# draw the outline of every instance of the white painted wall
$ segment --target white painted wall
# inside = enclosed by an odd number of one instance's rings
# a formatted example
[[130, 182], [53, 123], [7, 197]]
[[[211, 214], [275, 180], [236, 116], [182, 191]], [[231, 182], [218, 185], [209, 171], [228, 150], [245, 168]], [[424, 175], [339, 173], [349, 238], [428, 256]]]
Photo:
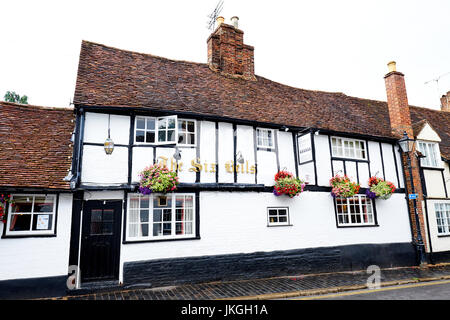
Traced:
[[140, 180], [138, 175], [143, 169], [153, 164], [153, 147], [142, 147], [136, 146], [132, 148], [133, 152], [132, 159], [132, 182], [136, 183]]
[[333, 174], [331, 171], [330, 154], [328, 136], [324, 135], [314, 135], [316, 160], [317, 173], [318, 177], [318, 185], [323, 186], [329, 186], [329, 181]]
[[112, 154], [108, 155], [104, 152], [104, 148], [101, 146], [85, 145], [83, 148], [82, 169], [81, 180], [82, 184], [96, 184], [100, 185], [115, 184], [123, 184], [128, 182], [128, 147], [115, 147]]
[[219, 122], [219, 131], [218, 148], [219, 152], [218, 155], [219, 177], [219, 183], [234, 183], [234, 177], [233, 173], [230, 173], [225, 170], [225, 163], [233, 161], [234, 157], [234, 151], [233, 138], [234, 140], [233, 131], [233, 126], [229, 123]]
[[[71, 226], [72, 194], [59, 194], [57, 224], [56, 228], [57, 233], [56, 237], [0, 239], [0, 280], [17, 279], [47, 277], [68, 275], [68, 267], [70, 243]], [[3, 231], [3, 223], [0, 223], [0, 236]]]
[[443, 180], [442, 176], [442, 172], [437, 170], [431, 170], [423, 169], [423, 172], [425, 180], [426, 185], [427, 197], [444, 198], [445, 198], [444, 180]]
[[216, 183], [216, 173], [211, 171], [211, 164], [216, 164], [216, 136], [215, 123], [208, 121], [200, 121], [200, 158], [203, 163], [207, 163], [208, 168], [208, 172], [202, 172], [200, 176], [200, 181], [203, 183]]
[[380, 147], [378, 142], [368, 141], [368, 145], [370, 164], [371, 175], [383, 178], [383, 168], [381, 155], [380, 151]]
[[[375, 227], [347, 228], [337, 228], [336, 224], [333, 200], [328, 192], [305, 192], [292, 199], [284, 196], [276, 197], [270, 193], [244, 192], [200, 192], [200, 240], [170, 241], [123, 244], [121, 250], [122, 262], [156, 259], [222, 254], [245, 253], [261, 251], [287, 250], [291, 249], [356, 244], [410, 242], [411, 235], [406, 204], [403, 194], [394, 194], [389, 200], [380, 200], [376, 202], [379, 226]], [[277, 227], [267, 227], [267, 210], [268, 206], [276, 206], [289, 207], [291, 226]]]
[[450, 167], [448, 163], [446, 161], [444, 164], [444, 177], [446, 185], [447, 190], [447, 194], [450, 198]]
[[[84, 142], [97, 143], [103, 144], [105, 140], [108, 136], [108, 114], [86, 112], [85, 117]], [[110, 122], [110, 136], [115, 144], [129, 144], [130, 118], [129, 116], [115, 115], [111, 115]]]
[[292, 133], [279, 130], [278, 133], [278, 145], [279, 155], [280, 169], [286, 168], [288, 172], [290, 172], [295, 175], [296, 171], [295, 170], [295, 163], [293, 143]]
[[[251, 184], [255, 184], [255, 175], [247, 172], [247, 165], [250, 173], [250, 166], [255, 165], [254, 140], [253, 133], [253, 127], [249, 126], [244, 126], [238, 125], [236, 128], [237, 139], [236, 142], [236, 150], [238, 154], [240, 151], [245, 161], [249, 161], [243, 164], [244, 168], [244, 174], [242, 171], [238, 171], [237, 176], [237, 183]], [[243, 166], [242, 165], [238, 163], [239, 166]]]
[[435, 130], [427, 123], [426, 123], [417, 137], [418, 140], [423, 140], [437, 142], [441, 142], [441, 139]]

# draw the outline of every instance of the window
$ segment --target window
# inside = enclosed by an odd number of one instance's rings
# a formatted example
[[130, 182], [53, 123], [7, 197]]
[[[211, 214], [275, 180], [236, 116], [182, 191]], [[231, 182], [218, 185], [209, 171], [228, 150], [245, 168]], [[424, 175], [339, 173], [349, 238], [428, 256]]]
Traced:
[[270, 129], [264, 129], [258, 128], [256, 129], [257, 135], [257, 147], [262, 148], [266, 148], [273, 149], [274, 147], [274, 130]]
[[196, 121], [194, 120], [189, 120], [179, 119], [178, 122], [178, 144], [181, 145], [190, 145], [195, 146], [196, 144], [195, 140], [196, 126]]
[[134, 194], [129, 196], [128, 201], [127, 234], [127, 239], [132, 241], [138, 240], [170, 239], [175, 238], [191, 238], [195, 236], [194, 194], [173, 194], [164, 196], [155, 194], [148, 195]]
[[438, 167], [440, 166], [440, 162], [438, 161], [439, 157], [438, 147], [437, 143], [428, 142], [424, 142], [418, 141], [417, 146], [419, 151], [425, 156], [427, 156], [425, 158], [421, 158], [421, 164], [422, 166], [431, 167]]
[[332, 156], [335, 157], [349, 158], [365, 160], [367, 159], [367, 154], [366, 149], [365, 142], [361, 140], [350, 139], [346, 138], [333, 137], [331, 138], [332, 150]]
[[9, 210], [7, 224], [7, 230], [6, 235], [27, 235], [54, 234], [56, 205], [56, 195], [26, 195], [19, 194], [15, 195], [11, 195], [14, 203], [9, 205]]
[[438, 235], [450, 235], [450, 203], [435, 203], [435, 209], [436, 217], [437, 221]]
[[349, 198], [335, 198], [338, 226], [368, 225], [373, 225], [375, 224], [372, 204], [371, 200], [364, 195], [356, 195]]
[[272, 226], [289, 225], [289, 213], [288, 208], [268, 208], [268, 226]]
[[177, 126], [176, 127], [177, 120], [177, 116], [161, 117], [158, 118], [150, 117], [137, 116], [135, 123], [135, 142], [140, 143], [153, 143], [160, 144], [171, 143], [175, 144], [176, 140]]

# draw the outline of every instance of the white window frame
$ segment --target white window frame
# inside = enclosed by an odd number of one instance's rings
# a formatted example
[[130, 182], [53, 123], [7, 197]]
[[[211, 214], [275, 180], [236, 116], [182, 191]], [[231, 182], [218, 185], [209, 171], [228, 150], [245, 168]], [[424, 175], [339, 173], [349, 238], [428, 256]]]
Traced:
[[[436, 222], [437, 232], [438, 236], [450, 236], [450, 202], [438, 202], [440, 203], [435, 203], [435, 208]], [[443, 228], [443, 231], [439, 232], [439, 228]]]
[[[352, 197], [346, 198], [335, 198], [335, 204], [337, 224], [339, 227], [360, 226], [375, 226], [375, 213], [373, 201], [369, 198], [364, 195], [357, 194]], [[358, 199], [359, 213], [361, 222], [351, 222], [351, 218], [352, 214], [350, 209], [351, 203], [350, 204], [351, 199], [355, 199], [356, 198]], [[371, 211], [366, 213], [371, 216], [372, 220], [371, 222], [364, 222], [364, 217], [363, 204], [361, 199], [365, 199], [365, 204]], [[347, 210], [344, 214], [339, 212], [339, 203], [338, 205], [339, 200], [346, 201]], [[347, 223], [339, 221], [339, 216], [346, 216], [348, 220]]]
[[[364, 160], [368, 160], [368, 153], [367, 148], [366, 141], [357, 139], [345, 138], [344, 137], [332, 136], [330, 141], [331, 145], [332, 153], [331, 157], [342, 158], [351, 159]], [[353, 143], [353, 146], [351, 150], [353, 150], [354, 156], [346, 156], [345, 153], [345, 149], [351, 149], [349, 148], [345, 148], [344, 143], [345, 145], [345, 142], [349, 143]], [[342, 143], [340, 147], [337, 145], [333, 145], [333, 141], [336, 141], [341, 140]], [[364, 151], [364, 157], [358, 157], [357, 155], [357, 151]], [[362, 144], [364, 147], [364, 149], [358, 148], [356, 147], [356, 143]], [[338, 148], [343, 148], [342, 149], [342, 155], [337, 154]]]
[[[275, 136], [276, 132], [274, 129], [262, 128], [256, 128], [256, 140], [257, 148], [274, 149], [275, 149]], [[268, 132], [268, 131], [272, 132], [272, 146], [265, 145], [263, 144], [259, 144], [259, 133], [262, 132]], [[263, 140], [262, 138], [261, 140]]]
[[[56, 218], [57, 210], [56, 211], [58, 197], [54, 194], [12, 194], [11, 197], [12, 201], [16, 197], [29, 197], [32, 202], [32, 207], [31, 212], [17, 213], [17, 214], [31, 215], [30, 224], [30, 230], [26, 231], [11, 231], [10, 228], [12, 215], [16, 213], [12, 213], [13, 205], [9, 204], [6, 231], [5, 236], [24, 236], [31, 235], [29, 236], [44, 235], [54, 235], [55, 233]], [[53, 198], [53, 212], [34, 213], [34, 202], [36, 197], [49, 197]], [[32, 230], [33, 222], [33, 215], [52, 215], [52, 225], [50, 230]]]
[[[126, 241], [132, 242], [137, 241], [169, 240], [178, 239], [191, 239], [196, 238], [196, 202], [195, 193], [178, 193], [162, 194], [152, 193], [149, 195], [144, 195], [137, 193], [128, 194], [127, 208], [126, 235]], [[143, 197], [149, 197], [149, 217], [148, 226], [149, 224], [148, 236], [140, 236], [130, 237], [130, 201], [131, 197], [135, 197], [139, 196], [140, 200]], [[153, 204], [154, 198], [159, 196], [172, 197], [171, 216], [171, 235], [167, 235], [153, 236], [153, 211], [154, 207]], [[176, 235], [176, 196], [191, 196], [193, 200], [192, 205], [192, 233], [190, 234]], [[137, 209], [139, 212], [138, 217], [139, 222], [140, 220], [140, 208], [141, 202], [139, 199], [139, 206]], [[140, 226], [140, 222], [136, 223]]]
[[[177, 121], [177, 136], [176, 141], [178, 146], [189, 146], [193, 147], [197, 146], [197, 122], [195, 119], [191, 119], [179, 118]], [[178, 123], [182, 121], [193, 122], [194, 124], [194, 133], [193, 131], [194, 137], [194, 142], [193, 144], [187, 143], [178, 143], [179, 134], [183, 134], [184, 133], [187, 135], [193, 133], [186, 131], [180, 131], [180, 128], [178, 128]]]
[[[147, 144], [154, 145], [175, 145], [177, 144], [178, 136], [178, 125], [177, 116], [175, 115], [171, 116], [159, 117], [153, 117], [137, 115], [135, 118], [134, 135], [134, 143], [138, 145], [149, 145]], [[175, 119], [175, 126], [174, 130], [175, 140], [173, 141], [159, 141], [159, 134], [158, 121], [161, 119], [166, 119], [167, 122], [170, 119]], [[154, 128], [155, 137], [155, 141], [153, 142], [137, 142], [136, 139], [136, 132], [137, 130], [146, 132], [145, 133], [144, 138], [145, 141], [146, 133], [148, 131], [152, 131], [154, 130], [147, 130], [147, 119], [151, 119], [154, 120], [155, 124], [155, 130]], [[137, 126], [137, 118], [141, 118], [145, 119], [145, 129], [138, 129]], [[167, 128], [163, 131], [167, 131], [168, 129]]]
[[[290, 221], [289, 208], [287, 207], [268, 207], [267, 210], [267, 225], [270, 226], [288, 226], [290, 225]], [[275, 210], [277, 211], [277, 215], [276, 216], [278, 221], [276, 222], [271, 222], [270, 220], [270, 216], [269, 214], [270, 210]], [[285, 210], [286, 212], [286, 222], [279, 222], [279, 217], [280, 219], [279, 211], [281, 210]]]
[[[426, 156], [425, 158], [421, 158], [421, 166], [424, 167], [440, 168], [442, 167], [440, 159], [439, 144], [435, 142], [426, 141], [420, 140], [419, 139], [416, 143], [417, 150], [421, 152], [422, 154]], [[434, 159], [434, 164], [433, 162]]]

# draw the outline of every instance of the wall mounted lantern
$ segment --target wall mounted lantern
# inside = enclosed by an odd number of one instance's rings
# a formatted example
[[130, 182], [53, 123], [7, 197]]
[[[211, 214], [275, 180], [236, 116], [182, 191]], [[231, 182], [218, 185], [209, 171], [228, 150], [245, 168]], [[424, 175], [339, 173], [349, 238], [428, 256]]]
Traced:
[[114, 143], [112, 139], [110, 137], [110, 113], [108, 116], [108, 137], [105, 141], [104, 144], [104, 148], [105, 152], [107, 155], [111, 155], [114, 149]]
[[241, 151], [238, 151], [238, 153], [236, 155], [237, 158], [238, 156], [237, 161], [238, 163], [242, 164], [244, 163], [244, 159], [242, 155]]

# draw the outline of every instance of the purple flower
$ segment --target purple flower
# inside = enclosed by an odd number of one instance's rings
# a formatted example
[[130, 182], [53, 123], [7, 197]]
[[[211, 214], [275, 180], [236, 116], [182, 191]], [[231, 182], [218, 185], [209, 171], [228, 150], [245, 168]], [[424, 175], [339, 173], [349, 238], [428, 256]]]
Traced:
[[151, 193], [153, 191], [149, 188], [145, 187], [139, 187], [139, 192], [142, 194], [146, 195]]
[[377, 196], [376, 197], [376, 193], [373, 192], [368, 188], [366, 191], [366, 196], [371, 199], [375, 199]]
[[282, 194], [279, 194], [274, 188], [273, 193], [275, 196], [279, 196]]

